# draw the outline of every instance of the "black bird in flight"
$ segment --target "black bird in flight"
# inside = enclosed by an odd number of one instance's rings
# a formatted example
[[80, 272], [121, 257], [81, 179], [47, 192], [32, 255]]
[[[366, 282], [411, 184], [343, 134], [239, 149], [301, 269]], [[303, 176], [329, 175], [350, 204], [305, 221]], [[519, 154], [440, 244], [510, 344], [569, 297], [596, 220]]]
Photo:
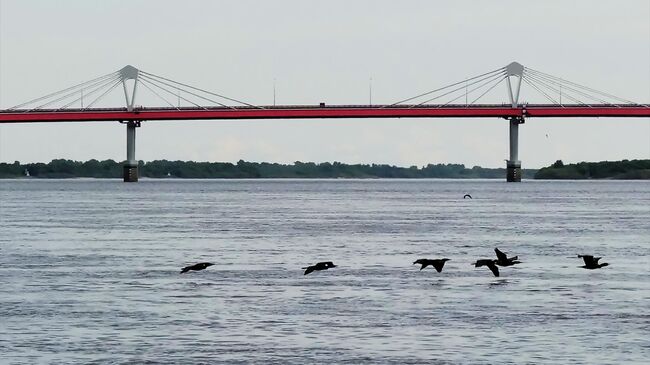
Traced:
[[444, 266], [445, 262], [451, 260], [447, 258], [439, 259], [429, 259], [423, 258], [417, 260], [412, 263], [415, 264], [421, 264], [421, 266], [420, 271], [428, 266], [433, 266], [439, 274], [441, 272]]
[[465, 194], [463, 197], [463, 199], [470, 198], [468, 199], [472, 199], [472, 196], [469, 194]]
[[328, 270], [330, 268], [338, 267], [331, 262], [331, 261], [329, 262], [320, 262], [314, 265], [306, 267], [301, 268], [306, 269], [304, 273], [304, 275], [306, 275], [314, 271]]
[[496, 265], [496, 260], [488, 259], [480, 259], [476, 261], [475, 266], [475, 267], [479, 267], [486, 266], [491, 270], [495, 277], [499, 277], [499, 271], [497, 266]]
[[497, 260], [496, 260], [495, 264], [501, 266], [511, 266], [522, 262], [518, 261], [517, 262], [518, 256], [513, 256], [515, 257], [508, 258], [506, 254], [501, 251], [497, 248], [494, 248], [495, 252], [497, 256]]
[[598, 261], [602, 258], [600, 257], [595, 257], [591, 255], [578, 255], [578, 257], [583, 259], [585, 264], [585, 265], [580, 267], [587, 269], [598, 269], [610, 265], [607, 263], [600, 263], [599, 265]]
[[202, 263], [198, 263], [193, 265], [187, 266], [183, 268], [182, 269], [180, 273], [181, 274], [185, 273], [191, 270], [198, 271], [203, 270], [210, 266], [211, 266], [215, 265], [213, 263], [203, 262]]

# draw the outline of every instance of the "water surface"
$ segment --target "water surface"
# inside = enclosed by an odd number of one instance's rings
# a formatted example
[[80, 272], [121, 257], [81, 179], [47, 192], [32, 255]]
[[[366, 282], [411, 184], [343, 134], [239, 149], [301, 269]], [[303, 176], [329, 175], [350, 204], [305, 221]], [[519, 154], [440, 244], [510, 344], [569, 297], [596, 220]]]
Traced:
[[[133, 185], [113, 180], [4, 180], [0, 183], [0, 364], [132, 363], [394, 363], [475, 364], [512, 363], [585, 364], [608, 363], [647, 364], [650, 347], [650, 183], [613, 181], [566, 182], [526, 181], [516, 185], [492, 180], [145, 180]], [[487, 268], [475, 268], [470, 264], [478, 258], [492, 258], [494, 246], [519, 257], [523, 264], [501, 269], [502, 277], [494, 278]], [[451, 257], [440, 275], [430, 268], [420, 272], [412, 262], [420, 257]], [[595, 271], [581, 269], [577, 253], [597, 254], [612, 265]], [[332, 259], [340, 267], [304, 276], [300, 267]], [[204, 271], [178, 275], [181, 266], [204, 260], [218, 264]], [[461, 199], [468, 192], [474, 199]]]

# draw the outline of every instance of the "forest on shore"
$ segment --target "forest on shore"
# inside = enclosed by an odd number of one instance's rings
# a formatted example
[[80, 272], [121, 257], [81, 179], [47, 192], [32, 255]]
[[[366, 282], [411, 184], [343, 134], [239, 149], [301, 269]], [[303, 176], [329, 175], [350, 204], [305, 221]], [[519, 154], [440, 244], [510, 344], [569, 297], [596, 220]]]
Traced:
[[645, 159], [641, 160], [604, 161], [598, 162], [583, 162], [572, 164], [564, 164], [560, 159], [548, 167], [539, 169], [534, 176], [535, 179], [624, 179], [628, 180], [637, 179], [650, 179], [650, 159]]
[[[477, 166], [468, 169], [462, 164], [431, 164], [421, 167], [401, 167], [384, 164], [346, 164], [338, 162], [329, 163], [297, 162], [290, 164], [248, 162], [241, 160], [236, 163], [155, 160], [148, 162], [139, 161], [139, 176], [147, 178], [494, 178], [503, 179], [506, 173], [504, 168], [484, 168]], [[112, 160], [99, 161], [94, 159], [84, 162], [62, 159], [55, 159], [48, 163], [32, 163], [22, 164], [17, 161], [13, 163], [0, 163], [0, 178], [18, 178], [22, 177], [43, 178], [75, 178], [79, 177], [100, 178], [122, 178], [123, 163]], [[536, 170], [523, 169], [523, 178], [533, 178]]]
[[[431, 164], [421, 167], [401, 167], [384, 164], [346, 164], [338, 162], [329, 163], [297, 162], [290, 164], [248, 162], [241, 160], [236, 163], [155, 160], [148, 162], [139, 161], [139, 176], [147, 178], [488, 178], [503, 179], [506, 173], [505, 168], [485, 168], [477, 166], [469, 168], [462, 164]], [[587, 162], [572, 164], [565, 164], [559, 160], [550, 166], [539, 169], [522, 169], [522, 175], [526, 179], [650, 179], [650, 160], [634, 160]], [[80, 177], [93, 178], [122, 178], [123, 163], [112, 160], [99, 161], [94, 159], [85, 162], [62, 159], [55, 159], [48, 163], [0, 163], [0, 178], [76, 178]]]

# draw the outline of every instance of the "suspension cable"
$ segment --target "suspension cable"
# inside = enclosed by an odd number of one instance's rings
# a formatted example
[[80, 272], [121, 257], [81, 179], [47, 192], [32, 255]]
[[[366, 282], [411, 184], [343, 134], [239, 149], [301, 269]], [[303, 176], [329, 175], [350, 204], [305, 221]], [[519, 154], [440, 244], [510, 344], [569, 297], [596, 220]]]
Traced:
[[482, 84], [468, 91], [464, 94], [462, 94], [451, 100], [446, 103], [439, 105], [442, 106], [448, 105], [461, 98], [464, 96], [467, 96], [473, 92], [484, 87], [485, 86], [493, 82], [497, 81], [497, 82], [494, 86], [489, 89], [490, 90], [495, 86], [497, 85], [507, 77], [508, 76], [504, 75], [498, 74], [496, 78], [493, 78]]
[[[264, 108], [257, 106], [235, 99], [231, 98], [215, 93], [185, 84], [172, 80], [146, 72], [140, 71], [142, 73], [148, 76], [153, 77], [167, 81], [173, 83], [198, 91], [211, 95], [219, 97], [224, 99], [242, 104], [247, 106], [262, 109]], [[210, 100], [211, 99], [203, 98], [206, 100]], [[224, 105], [220, 103], [214, 102], [221, 105]], [[167, 85], [170, 86], [172, 85]]]
[[[148, 81], [152, 82], [156, 82], [170, 87], [176, 90], [179, 90], [196, 97], [223, 106], [231, 109], [235, 109], [235, 107], [229, 106], [219, 102], [192, 92], [169, 84], [164, 81], [157, 80], [145, 75], [141, 76], [148, 79]], [[194, 104], [197, 105], [198, 107], [198, 104]]]
[[177, 96], [182, 100], [202, 109], [208, 110], [207, 108], [196, 103], [188, 99], [175, 94], [171, 91], [157, 84], [159, 81], [156, 80], [143, 77], [142, 81], [143, 80], [146, 80], [152, 85], [174, 96]]
[[82, 87], [90, 83], [104, 79], [108, 77], [115, 76], [118, 72], [116, 71], [82, 83], [69, 87], [65, 89], [54, 92], [49, 94], [23, 103], [12, 107], [6, 110], [11, 110], [21, 108], [27, 105], [36, 103], [38, 102], [68, 91], [80, 87]]
[[471, 78], [450, 84], [440, 88], [436, 89], [405, 99], [401, 100], [389, 105], [389, 106], [393, 106], [419, 98], [423, 96], [429, 95], [436, 92], [441, 91], [450, 87], [465, 83], [471, 80], [501, 71], [505, 71], [505, 67], [500, 68]]
[[180, 110], [180, 108], [174, 105], [165, 98], [163, 97], [158, 93], [147, 85], [149, 82], [150, 81], [146, 81], [144, 78], [140, 80], [140, 81], [144, 87], [151, 91], [154, 94], [159, 98], [168, 104], [173, 108]]
[[566, 93], [563, 93], [558, 89], [550, 85], [546, 82], [530, 75], [526, 76], [532, 81], [530, 82], [534, 82], [544, 87], [549, 90], [551, 90], [559, 95], [565, 96], [566, 97], [576, 102], [576, 103], [592, 107], [592, 105], [584, 102], [583, 101], [573, 97], [570, 93], [564, 92]]
[[[586, 97], [592, 100], [597, 101], [601, 103], [608, 104], [614, 104], [607, 101], [596, 97], [580, 90], [574, 88], [565, 84], [560, 83], [542, 75], [538, 75], [531, 73], [526, 72], [527, 76], [533, 79], [542, 80], [551, 84], [558, 85], [558, 87], [570, 90], [578, 94]], [[558, 91], [561, 93], [561, 89]]]
[[469, 105], [472, 105], [482, 97], [488, 93], [492, 90], [497, 86], [503, 82], [508, 76], [507, 75], [502, 78], [496, 83], [491, 87], [488, 89], [478, 97], [472, 101]]
[[[60, 101], [67, 99], [72, 96], [77, 94], [78, 90], [73, 90], [73, 91], [66, 94], [60, 97], [38, 106], [28, 110], [29, 111], [37, 110]], [[107, 80], [105, 80], [97, 81], [92, 84], [88, 85], [88, 87], [94, 87], [98, 85], [99, 84], [108, 84], [118, 76], [115, 76]], [[70, 89], [69, 87], [68, 90]]]
[[94, 100], [90, 103], [84, 108], [81, 110], [85, 110], [91, 107], [97, 102], [111, 91], [118, 85], [124, 81], [120, 79], [119, 79], [108, 89]]
[[[71, 105], [81, 101], [84, 97], [88, 97], [102, 89], [109, 86], [110, 85], [114, 82], [115, 82], [119, 81], [119, 77], [117, 77], [108, 80], [104, 83], [98, 86], [85, 94], [82, 93], [79, 97], [64, 105], [58, 108], [57, 110], [65, 109]], [[79, 90], [83, 92], [84, 89]]]
[[543, 95], [554, 104], [559, 104], [557, 105], [563, 106], [551, 97], [545, 92], [540, 89], [535, 85], [529, 81], [528, 80], [527, 78], [523, 78], [522, 80]]
[[525, 67], [532, 72], [546, 76], [571, 85], [576, 86], [589, 91], [614, 99], [630, 104], [634, 104], [638, 105], [638, 103], [621, 98], [595, 89], [578, 84], [549, 74], [539, 71], [532, 69]]
[[[476, 83], [481, 82], [489, 78], [497, 77], [501, 75], [502, 74], [497, 74], [493, 75], [487, 76], [468, 84], [462, 86], [447, 92], [435, 97], [426, 100], [416, 105], [422, 105], [430, 102], [437, 99], [463, 89]], [[505, 73], [505, 71], [502, 72]]]

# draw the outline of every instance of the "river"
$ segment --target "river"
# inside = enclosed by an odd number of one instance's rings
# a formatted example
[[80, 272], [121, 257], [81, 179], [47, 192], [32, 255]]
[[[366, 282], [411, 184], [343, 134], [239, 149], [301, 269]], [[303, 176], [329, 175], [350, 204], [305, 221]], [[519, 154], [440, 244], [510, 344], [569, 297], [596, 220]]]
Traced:
[[[526, 181], [514, 184], [495, 180], [147, 180], [129, 184], [114, 180], [0, 180], [0, 364], [264, 363], [293, 364], [323, 363], [470, 364], [514, 363], [581, 364], [646, 364], [650, 355], [650, 184], [646, 181]], [[498, 279], [486, 268], [471, 265], [478, 258], [493, 258], [495, 246], [522, 261], [518, 266], [502, 268]], [[598, 270], [585, 270], [576, 254], [595, 254], [611, 265]], [[450, 257], [441, 274], [430, 267], [420, 272], [414, 259]], [[337, 267], [304, 276], [301, 267], [321, 261], [333, 261]], [[216, 264], [206, 270], [179, 275], [180, 267], [205, 260]], [[474, 199], [462, 199], [468, 192]]]

